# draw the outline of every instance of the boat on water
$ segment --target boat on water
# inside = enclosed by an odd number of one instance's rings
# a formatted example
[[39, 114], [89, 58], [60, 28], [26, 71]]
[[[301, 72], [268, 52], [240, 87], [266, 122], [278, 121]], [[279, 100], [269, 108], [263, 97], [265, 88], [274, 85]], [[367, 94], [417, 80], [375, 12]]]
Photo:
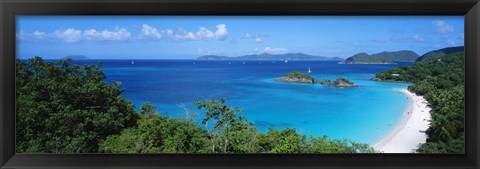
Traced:
[[231, 63], [232, 62], [229, 62], [229, 66]]
[[287, 63], [288, 63], [288, 62], [287, 58], [284, 62]]
[[308, 69], [308, 73], [311, 73], [312, 72], [310, 68], [310, 66]]
[[133, 66], [134, 62], [134, 61], [132, 61], [131, 63]]
[[245, 62], [242, 63], [245, 64]]

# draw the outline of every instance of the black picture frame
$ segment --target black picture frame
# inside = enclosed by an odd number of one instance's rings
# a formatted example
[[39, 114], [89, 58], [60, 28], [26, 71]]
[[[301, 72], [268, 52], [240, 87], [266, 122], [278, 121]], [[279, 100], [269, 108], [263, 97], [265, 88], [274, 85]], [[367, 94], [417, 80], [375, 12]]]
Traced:
[[[478, 0], [274, 0], [125, 0], [0, 0], [0, 16], [1, 20], [0, 45], [0, 168], [179, 168], [473, 168], [479, 168], [480, 157], [479, 140], [480, 119], [478, 115], [480, 102], [479, 98], [480, 34], [480, 5]], [[465, 154], [274, 154], [145, 154], [15, 154], [15, 44], [16, 38], [15, 17], [19, 15], [461, 15], [465, 16], [465, 140]]]

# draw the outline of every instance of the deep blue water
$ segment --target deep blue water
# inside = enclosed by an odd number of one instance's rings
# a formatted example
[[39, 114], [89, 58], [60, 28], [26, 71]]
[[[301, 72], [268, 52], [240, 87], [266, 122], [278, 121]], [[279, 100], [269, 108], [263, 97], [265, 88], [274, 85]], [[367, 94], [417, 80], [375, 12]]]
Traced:
[[[134, 103], [137, 109], [145, 102], [149, 102], [157, 106], [160, 113], [182, 118], [184, 114], [179, 105], [184, 103], [187, 108], [199, 112], [198, 121], [202, 118], [202, 112], [193, 108], [193, 102], [202, 98], [215, 99], [223, 97], [227, 98], [227, 105], [234, 107], [240, 107], [243, 115], [250, 121], [254, 122], [261, 132], [265, 132], [270, 128], [278, 128], [291, 127], [304, 134], [321, 135], [325, 134], [332, 138], [348, 138], [355, 141], [373, 144], [389, 132], [400, 118], [407, 105], [406, 96], [394, 89], [399, 88], [405, 88], [409, 84], [370, 81], [376, 72], [407, 64], [403, 63], [395, 65], [362, 65], [340, 64], [336, 62], [318, 61], [290, 61], [286, 63], [279, 61], [244, 61], [229, 61], [206, 61], [184, 60], [135, 60], [133, 65], [131, 60], [103, 60], [102, 70], [106, 72], [107, 81], [115, 80], [123, 82], [122, 88], [126, 90], [123, 95]], [[309, 66], [312, 71], [311, 76], [318, 79], [329, 79], [333, 80], [339, 77], [345, 77], [361, 87], [343, 89], [319, 85], [283, 83], [274, 81], [274, 78], [281, 77], [293, 70], [306, 72]], [[73, 61], [79, 64], [93, 64], [99, 60]]]

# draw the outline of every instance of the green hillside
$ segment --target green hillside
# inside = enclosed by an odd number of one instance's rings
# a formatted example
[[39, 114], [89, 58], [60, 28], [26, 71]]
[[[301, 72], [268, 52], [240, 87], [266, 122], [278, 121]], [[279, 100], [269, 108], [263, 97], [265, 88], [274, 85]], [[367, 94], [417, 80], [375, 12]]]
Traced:
[[445, 55], [455, 53], [464, 51], [464, 46], [459, 46], [457, 47], [453, 47], [445, 48], [437, 50], [431, 51], [425, 54], [418, 58], [417, 58], [415, 62], [419, 62], [425, 60], [431, 59], [435, 59]]
[[430, 122], [430, 126], [426, 133], [428, 136], [427, 143], [421, 145], [417, 151], [420, 153], [464, 153], [464, 60], [464, 52], [451, 54], [442, 56], [437, 59], [431, 59], [416, 63], [412, 66], [403, 66], [377, 73], [375, 79], [380, 80], [397, 81], [414, 83], [409, 88], [409, 90], [424, 96], [429, 103], [432, 118]]
[[345, 60], [345, 63], [355, 64], [370, 63], [385, 63], [406, 62], [413, 62], [419, 57], [415, 52], [408, 50], [400, 50], [402, 51], [388, 52], [383, 52], [370, 55], [366, 53], [359, 53], [354, 55], [350, 57]]

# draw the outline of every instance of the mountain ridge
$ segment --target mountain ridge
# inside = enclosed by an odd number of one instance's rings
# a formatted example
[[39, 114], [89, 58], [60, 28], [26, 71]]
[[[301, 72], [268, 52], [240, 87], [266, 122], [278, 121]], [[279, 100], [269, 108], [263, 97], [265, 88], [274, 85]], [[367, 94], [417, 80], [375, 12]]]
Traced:
[[398, 50], [400, 51], [395, 51], [391, 52], [385, 51], [373, 54], [370, 55], [364, 52], [358, 53], [346, 59], [343, 63], [350, 64], [393, 64], [397, 62], [413, 62], [420, 56], [413, 51], [409, 50]]
[[450, 54], [464, 51], [464, 46], [458, 46], [454, 47], [450, 47], [434, 50], [426, 53], [421, 56], [414, 61], [416, 62], [420, 62], [426, 60], [439, 58], [442, 56]]

